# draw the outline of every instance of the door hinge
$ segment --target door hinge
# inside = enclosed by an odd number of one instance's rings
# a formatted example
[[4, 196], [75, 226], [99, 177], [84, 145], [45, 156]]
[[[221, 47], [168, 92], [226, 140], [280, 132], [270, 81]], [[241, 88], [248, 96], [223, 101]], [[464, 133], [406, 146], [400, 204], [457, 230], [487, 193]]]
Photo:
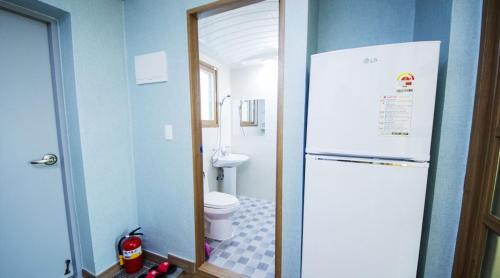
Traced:
[[203, 145], [200, 145], [200, 154], [204, 155], [203, 154]]
[[70, 268], [70, 264], [71, 260], [67, 259], [66, 261], [65, 259], [66, 269], [64, 273], [64, 275], [67, 275], [71, 273]]

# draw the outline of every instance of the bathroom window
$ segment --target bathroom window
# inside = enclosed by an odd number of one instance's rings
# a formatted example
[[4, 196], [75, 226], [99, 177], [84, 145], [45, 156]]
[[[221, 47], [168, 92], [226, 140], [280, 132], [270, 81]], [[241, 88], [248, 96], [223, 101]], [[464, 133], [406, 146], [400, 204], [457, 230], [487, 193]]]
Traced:
[[206, 63], [200, 61], [200, 91], [201, 111], [202, 127], [218, 127], [218, 108], [217, 101], [218, 97], [217, 86], [217, 69], [213, 66]]

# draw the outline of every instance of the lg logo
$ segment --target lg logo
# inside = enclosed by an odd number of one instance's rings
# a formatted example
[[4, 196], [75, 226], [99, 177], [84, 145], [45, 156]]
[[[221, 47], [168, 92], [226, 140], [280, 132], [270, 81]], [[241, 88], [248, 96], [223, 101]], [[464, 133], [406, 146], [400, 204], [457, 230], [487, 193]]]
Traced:
[[367, 64], [374, 63], [378, 62], [378, 59], [374, 57], [372, 58], [366, 58], [363, 60], [364, 64]]

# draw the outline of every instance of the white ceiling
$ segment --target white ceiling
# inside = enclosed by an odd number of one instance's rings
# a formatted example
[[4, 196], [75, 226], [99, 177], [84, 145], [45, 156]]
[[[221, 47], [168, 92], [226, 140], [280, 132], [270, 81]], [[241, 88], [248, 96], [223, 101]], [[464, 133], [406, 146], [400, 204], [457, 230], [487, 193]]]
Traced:
[[232, 66], [237, 66], [242, 64], [242, 62], [264, 57], [276, 57], [278, 53], [279, 25], [279, 5], [278, 0], [267, 0], [258, 3], [205, 18], [199, 20], [198, 26], [199, 30], [199, 37], [200, 51], [208, 55], [213, 56]]

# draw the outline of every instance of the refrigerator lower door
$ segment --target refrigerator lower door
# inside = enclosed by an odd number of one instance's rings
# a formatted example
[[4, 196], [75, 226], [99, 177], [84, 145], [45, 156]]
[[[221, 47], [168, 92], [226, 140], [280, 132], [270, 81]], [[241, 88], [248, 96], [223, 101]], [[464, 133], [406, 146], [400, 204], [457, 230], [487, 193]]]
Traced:
[[351, 161], [352, 158], [319, 157], [311, 156], [306, 159], [306, 168], [303, 239], [302, 278], [326, 277], [359, 278], [414, 278], [416, 273], [420, 242], [428, 167], [428, 163], [391, 162], [362, 159]]

